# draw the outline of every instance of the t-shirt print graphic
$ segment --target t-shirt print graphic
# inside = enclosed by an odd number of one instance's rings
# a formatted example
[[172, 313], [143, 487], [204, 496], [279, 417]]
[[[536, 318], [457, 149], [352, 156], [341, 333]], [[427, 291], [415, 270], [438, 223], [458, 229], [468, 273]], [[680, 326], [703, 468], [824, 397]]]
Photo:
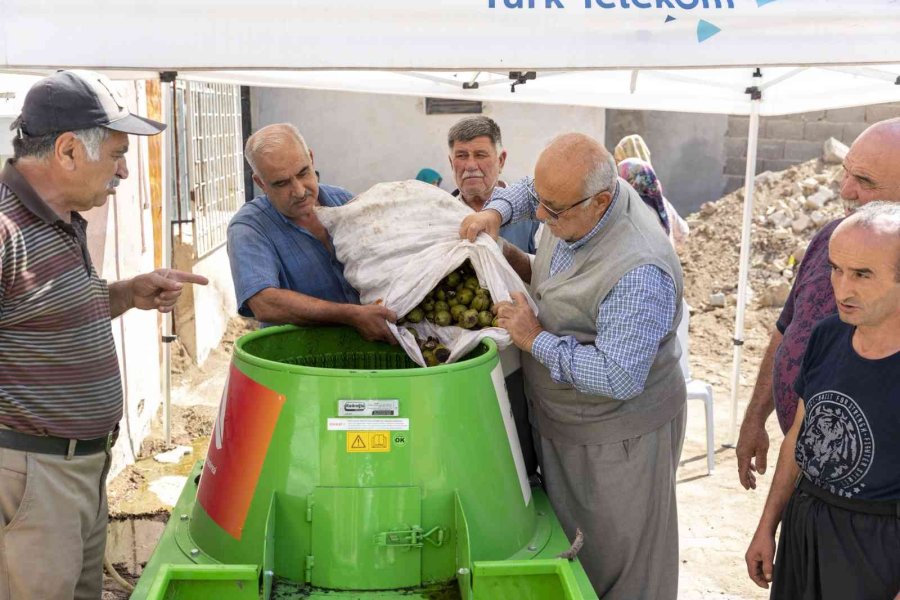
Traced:
[[875, 441], [866, 416], [854, 399], [838, 391], [826, 391], [815, 395], [808, 403], [809, 408], [804, 420], [804, 426], [797, 444], [796, 455], [797, 463], [816, 485], [835, 494], [849, 498], [859, 493], [866, 485], [862, 482], [872, 465], [875, 453]]

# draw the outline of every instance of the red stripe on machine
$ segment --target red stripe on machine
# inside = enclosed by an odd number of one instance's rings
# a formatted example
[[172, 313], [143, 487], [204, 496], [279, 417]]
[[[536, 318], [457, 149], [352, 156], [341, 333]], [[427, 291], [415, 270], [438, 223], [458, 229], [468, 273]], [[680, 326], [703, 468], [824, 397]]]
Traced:
[[212, 520], [236, 539], [240, 538], [274, 429], [286, 397], [256, 382], [231, 365], [214, 432], [212, 436], [197, 495], [198, 501]]

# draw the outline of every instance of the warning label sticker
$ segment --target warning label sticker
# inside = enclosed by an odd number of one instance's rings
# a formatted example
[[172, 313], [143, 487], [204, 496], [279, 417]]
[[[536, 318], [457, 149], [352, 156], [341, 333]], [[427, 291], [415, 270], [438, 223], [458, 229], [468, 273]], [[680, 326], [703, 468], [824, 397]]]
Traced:
[[409, 418], [363, 418], [329, 418], [327, 421], [327, 430], [332, 431], [409, 431]]
[[389, 431], [347, 431], [346, 436], [346, 450], [350, 453], [366, 453], [391, 452], [391, 436]]
[[343, 399], [338, 401], [338, 416], [345, 417], [349, 416], [356, 417], [370, 416], [379, 417], [397, 417], [399, 414], [399, 400], [395, 399], [381, 400], [353, 400]]

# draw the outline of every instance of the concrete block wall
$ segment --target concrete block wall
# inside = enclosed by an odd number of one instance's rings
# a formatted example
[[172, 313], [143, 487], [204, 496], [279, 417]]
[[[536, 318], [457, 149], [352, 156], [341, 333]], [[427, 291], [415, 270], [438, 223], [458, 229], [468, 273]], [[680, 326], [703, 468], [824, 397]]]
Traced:
[[620, 139], [626, 135], [637, 133], [643, 137], [651, 152], [651, 161], [662, 183], [666, 197], [683, 216], [696, 211], [703, 202], [717, 200], [721, 195], [725, 183], [723, 171], [723, 158], [728, 152], [727, 144], [734, 142], [725, 134], [730, 121], [728, 116], [656, 111], [608, 110], [607, 111], [605, 144], [611, 151]]
[[[873, 123], [889, 118], [900, 117], [900, 102], [876, 105], [817, 111], [808, 113], [761, 118], [758, 144], [756, 172], [783, 170], [793, 165], [821, 156], [823, 143], [830, 137], [836, 138], [849, 146], [861, 132]], [[724, 193], [728, 193], [742, 186], [745, 172], [749, 117], [729, 115], [725, 140]]]

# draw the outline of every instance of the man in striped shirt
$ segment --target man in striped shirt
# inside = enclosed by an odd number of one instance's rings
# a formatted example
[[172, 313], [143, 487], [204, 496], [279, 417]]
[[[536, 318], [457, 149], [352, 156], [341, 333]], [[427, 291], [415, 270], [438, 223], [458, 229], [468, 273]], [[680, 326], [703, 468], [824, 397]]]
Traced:
[[110, 284], [99, 278], [91, 262], [86, 243], [86, 222], [79, 212], [103, 205], [128, 173], [125, 158], [128, 148], [128, 134], [153, 135], [163, 130], [164, 124], [130, 114], [110, 80], [89, 71], [63, 71], [37, 82], [27, 94], [20, 117], [15, 121], [14, 158], [0, 171], [0, 600], [34, 598], [49, 600], [100, 599], [107, 521], [105, 478], [109, 465], [109, 453], [122, 413], [122, 388], [110, 321], [131, 308], [171, 311], [186, 282], [206, 284], [205, 277], [164, 269]]

